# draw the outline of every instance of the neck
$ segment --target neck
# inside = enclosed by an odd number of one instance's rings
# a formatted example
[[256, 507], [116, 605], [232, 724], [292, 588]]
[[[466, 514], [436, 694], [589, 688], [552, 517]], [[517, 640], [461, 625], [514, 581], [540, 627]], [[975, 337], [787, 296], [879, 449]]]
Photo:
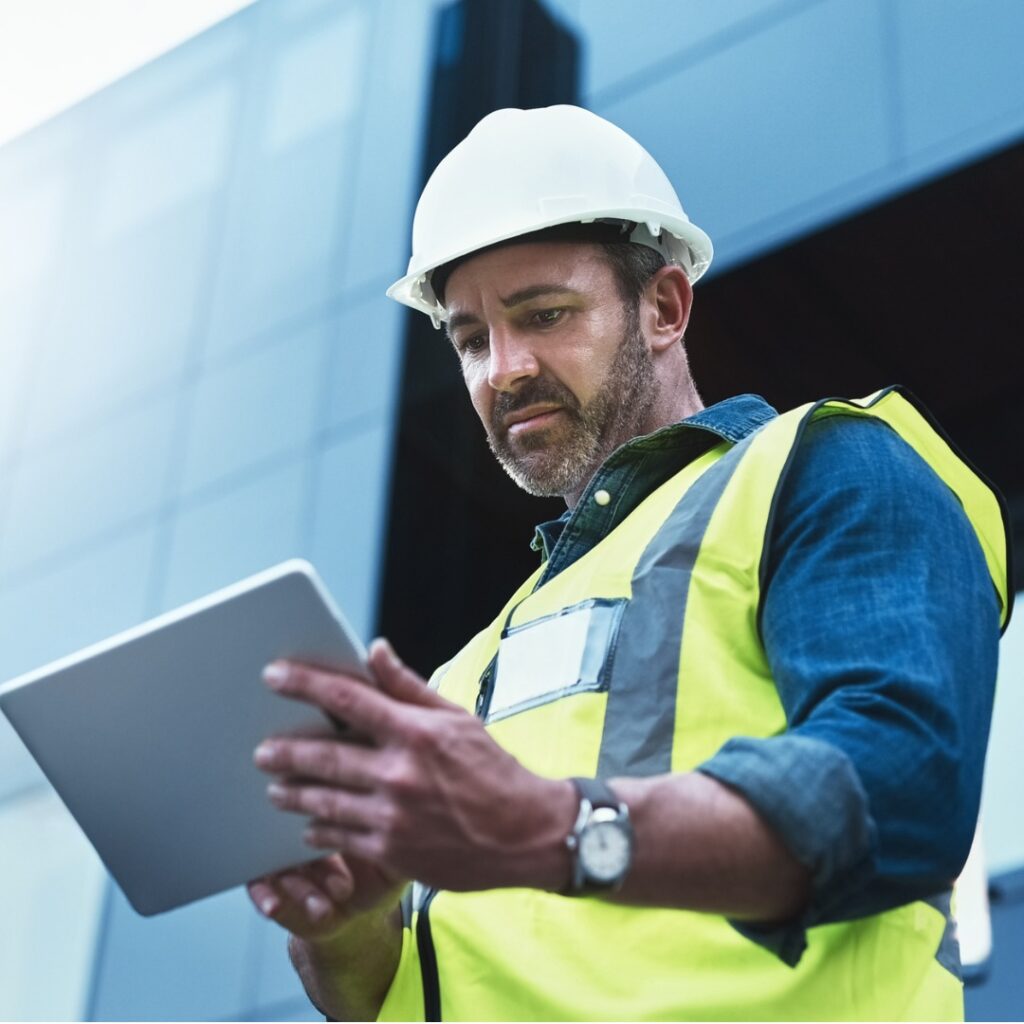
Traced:
[[629, 436], [616, 440], [602, 456], [600, 460], [582, 480], [578, 487], [563, 496], [568, 508], [574, 509], [595, 475], [612, 452], [635, 437], [644, 436], [664, 427], [680, 422], [702, 410], [704, 405], [688, 373], [676, 388], [662, 388], [658, 399], [641, 422], [638, 429], [634, 429]]

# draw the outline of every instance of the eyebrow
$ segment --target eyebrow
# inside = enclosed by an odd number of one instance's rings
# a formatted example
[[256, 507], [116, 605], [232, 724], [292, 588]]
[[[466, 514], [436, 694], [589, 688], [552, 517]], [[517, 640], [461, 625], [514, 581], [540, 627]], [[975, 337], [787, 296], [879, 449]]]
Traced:
[[[574, 290], [563, 283], [544, 283], [526, 287], [506, 297], [499, 297], [504, 308], [509, 309], [536, 298], [547, 295], [571, 293], [575, 294]], [[447, 320], [446, 332], [451, 340], [454, 331], [461, 327], [471, 325], [479, 322], [475, 315], [468, 313], [457, 313]]]

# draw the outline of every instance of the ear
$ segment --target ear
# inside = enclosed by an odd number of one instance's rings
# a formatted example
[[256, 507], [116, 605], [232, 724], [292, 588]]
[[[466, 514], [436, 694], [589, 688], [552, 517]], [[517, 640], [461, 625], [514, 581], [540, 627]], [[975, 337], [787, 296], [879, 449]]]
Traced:
[[686, 274], [680, 267], [671, 265], [660, 268], [645, 285], [642, 317], [652, 352], [657, 353], [668, 349], [682, 338], [688, 323], [692, 302], [692, 289]]

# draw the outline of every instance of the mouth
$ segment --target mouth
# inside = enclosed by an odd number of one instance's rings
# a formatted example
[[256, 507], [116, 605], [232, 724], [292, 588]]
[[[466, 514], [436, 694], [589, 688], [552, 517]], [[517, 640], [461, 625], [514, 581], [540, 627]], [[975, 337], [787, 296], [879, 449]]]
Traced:
[[511, 436], [517, 436], [532, 430], [549, 426], [564, 410], [560, 407], [552, 408], [528, 408], [509, 415], [505, 420], [506, 431]]

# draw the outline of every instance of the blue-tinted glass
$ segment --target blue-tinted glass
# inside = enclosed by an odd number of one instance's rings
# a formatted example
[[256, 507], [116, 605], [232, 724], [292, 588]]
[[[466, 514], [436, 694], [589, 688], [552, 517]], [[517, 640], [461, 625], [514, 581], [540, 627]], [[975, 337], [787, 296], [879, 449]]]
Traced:
[[[0, 712], [0, 801], [12, 794], [20, 793], [30, 787], [44, 784], [44, 775], [4, 715]], [[0, 1019], [9, 1019], [3, 1014], [0, 1010]], [[5, 681], [5, 677], [0, 677], [0, 682]]]
[[101, 243], [116, 234], [166, 215], [170, 210], [189, 203], [223, 184], [228, 160], [231, 120], [237, 100], [236, 89], [232, 83], [219, 81], [167, 104], [154, 116], [139, 119], [128, 132], [118, 133], [106, 154], [104, 181], [96, 215], [95, 235]]
[[5, 679], [38, 666], [134, 625], [145, 617], [146, 592], [150, 577], [154, 532], [151, 526], [122, 535], [115, 540], [89, 549], [86, 553], [23, 581], [0, 588], [0, 678]]
[[[42, 287], [37, 285], [35, 289], [27, 289], [0, 295], [0, 464], [9, 455], [20, 425], [20, 419], [27, 408], [34, 348], [37, 343], [40, 320], [43, 313]], [[10, 481], [0, 477], [0, 487], [6, 489]]]
[[135, 119], [152, 120], [168, 101], [174, 102], [195, 89], [201, 89], [218, 78], [222, 81], [226, 75], [239, 76], [244, 70], [243, 63], [252, 40], [252, 31], [262, 3], [241, 10], [233, 16], [190, 39], [184, 44], [139, 69], [118, 82], [103, 94], [103, 103], [97, 113], [102, 123], [117, 132], [119, 125], [133, 123]]
[[195, 389], [181, 489], [186, 493], [274, 457], [295, 451], [309, 441], [316, 422], [318, 395], [326, 343], [326, 331], [319, 323], [207, 371]]
[[995, 706], [985, 773], [982, 809], [986, 858], [991, 873], [1024, 868], [1024, 816], [1021, 812], [1021, 788], [1022, 774], [1021, 739], [1024, 720], [1024, 616], [1018, 613], [1024, 602], [1024, 593], [1016, 595], [1022, 603], [1001, 642]]
[[702, 45], [713, 45], [720, 33], [735, 30], [754, 15], [780, 7], [779, 0], [718, 0], [714, 4], [691, 3], [680, 4], [675, 0], [636, 0], [628, 4], [579, 4], [567, 24], [579, 29], [585, 41], [583, 91], [588, 98], [655, 64]]
[[287, 148], [333, 127], [350, 116], [355, 110], [361, 90], [367, 25], [366, 11], [352, 4], [337, 17], [328, 21], [319, 20], [303, 33], [294, 35], [274, 57], [268, 76], [268, 109], [262, 136], [264, 149], [270, 151]]
[[402, 32], [378, 31], [373, 38], [373, 49], [366, 76], [366, 99], [361, 120], [358, 153], [351, 216], [345, 259], [345, 287], [350, 289], [374, 284], [375, 295], [405, 272], [410, 252], [410, 226], [416, 199], [417, 174], [423, 142], [423, 128], [427, 99], [425, 85], [430, 68], [432, 32], [437, 3], [408, 4], [398, 0], [390, 0], [382, 5], [381, 19], [385, 25], [398, 19], [403, 27]]
[[138, 916], [115, 886], [106, 919], [91, 1016], [94, 1020], [200, 1020], [236, 1018], [247, 1004], [249, 976], [251, 916], [256, 913], [242, 888], [149, 919]]
[[1, 905], [5, 924], [0, 930], [0, 1020], [77, 1020], [83, 1015], [90, 981], [96, 922], [102, 900], [105, 872], [83, 833], [51, 789], [42, 788], [31, 794], [0, 803], [0, 876], [5, 880]]
[[375, 623], [380, 550], [385, 522], [385, 497], [390, 459], [391, 427], [382, 425], [347, 436], [322, 453], [318, 470], [318, 486], [311, 551], [312, 559], [355, 630], [364, 640], [368, 639]]
[[[375, 414], [389, 420], [397, 403], [404, 325], [406, 313], [403, 308], [376, 295], [346, 306], [332, 323], [330, 361], [331, 365], [328, 427], [360, 420]], [[436, 343], [449, 345], [443, 334], [437, 334]]]
[[721, 265], [799, 223], [808, 200], [822, 200], [815, 214], [821, 217], [842, 200], [841, 190], [882, 169], [889, 157], [887, 129], [888, 98], [877, 7], [854, 0], [834, 0], [814, 6], [698, 63], [598, 110], [640, 139], [665, 169], [690, 216], [713, 237]]
[[255, 160], [231, 200], [232, 217], [226, 232], [225, 249], [209, 332], [208, 351], [213, 352], [280, 326], [284, 321], [322, 306], [340, 287], [333, 264], [350, 172], [344, 156], [351, 146], [350, 133], [340, 126], [333, 131], [305, 140], [293, 148]]
[[65, 279], [51, 300], [42, 336], [36, 389], [27, 428], [30, 439], [40, 439], [78, 420], [98, 418], [123, 399], [171, 381], [179, 375], [195, 325], [196, 308], [208, 271], [210, 201], [201, 200], [182, 205], [92, 251]]
[[1024, 131], [1024, 76], [1021, 72], [1021, 45], [1024, 40], [1024, 5], [1015, 0], [993, 0], [981, 6], [968, 0], [955, 0], [937, 5], [921, 0], [892, 4], [900, 66], [899, 80], [908, 155], [925, 170], [932, 170], [936, 162], [963, 161], [979, 149]]
[[280, 29], [290, 25], [307, 24], [314, 19], [325, 14], [335, 14], [340, 5], [338, 0], [269, 0], [266, 6], [271, 8], [275, 27]]
[[280, 1003], [259, 1007], [239, 1018], [240, 1020], [263, 1021], [269, 1020], [278, 1021], [310, 1021], [321, 1022], [325, 1019], [322, 1014], [315, 1010], [307, 998], [303, 996]]
[[39, 177], [8, 174], [0, 176], [0, 296], [12, 295], [33, 282], [45, 271], [51, 269], [59, 253], [58, 241], [64, 222], [67, 182], [63, 174], [50, 172]]
[[300, 459], [259, 476], [224, 493], [187, 504], [180, 511], [174, 525], [170, 547], [162, 605], [166, 610], [301, 553], [300, 532], [306, 493], [307, 460]]
[[350, 202], [354, 140], [353, 112], [359, 87], [366, 28], [363, 15], [351, 8], [313, 34], [286, 36], [258, 96], [262, 101], [252, 116], [259, 119], [255, 137], [245, 139], [238, 164], [237, 183], [232, 192], [223, 263], [215, 300], [208, 344], [210, 352], [244, 340], [322, 305], [339, 290], [338, 255]]
[[45, 557], [79, 549], [84, 541], [108, 535], [112, 529], [128, 524], [155, 510], [161, 500], [176, 408], [174, 395], [157, 399], [40, 449], [26, 449], [10, 484], [9, 502], [0, 543], [0, 574], [18, 571]]

